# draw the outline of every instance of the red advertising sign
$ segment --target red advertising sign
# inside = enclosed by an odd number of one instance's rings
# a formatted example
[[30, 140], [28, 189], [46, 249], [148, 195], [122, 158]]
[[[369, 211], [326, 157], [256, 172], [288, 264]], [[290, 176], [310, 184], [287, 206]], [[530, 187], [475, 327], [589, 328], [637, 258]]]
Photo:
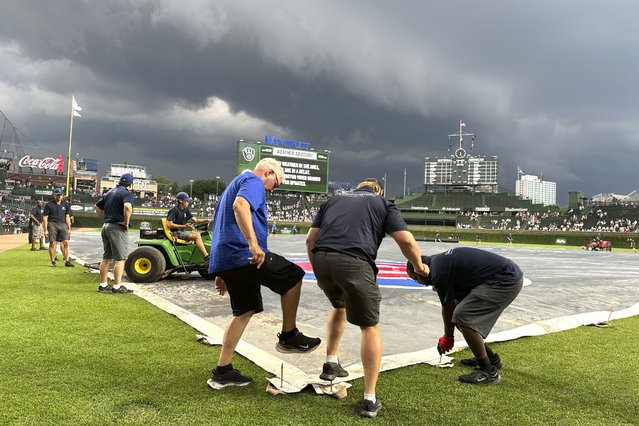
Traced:
[[50, 170], [55, 170], [59, 172], [63, 172], [64, 168], [64, 163], [62, 155], [59, 155], [57, 159], [53, 158], [54, 157], [36, 158], [30, 157], [29, 155], [25, 155], [20, 159], [18, 163], [19, 167], [26, 167], [43, 169]]

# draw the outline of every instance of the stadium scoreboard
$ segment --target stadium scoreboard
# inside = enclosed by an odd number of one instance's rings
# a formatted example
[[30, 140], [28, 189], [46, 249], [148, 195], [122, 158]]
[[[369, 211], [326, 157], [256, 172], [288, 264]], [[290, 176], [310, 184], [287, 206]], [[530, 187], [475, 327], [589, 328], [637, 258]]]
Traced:
[[425, 185], [443, 186], [464, 186], [475, 187], [484, 186], [496, 188], [498, 179], [498, 158], [493, 156], [489, 158], [468, 156], [465, 152], [458, 152], [448, 158], [435, 158], [425, 157], [425, 164], [424, 181]]
[[295, 141], [282, 141], [278, 139], [266, 137], [265, 143], [257, 142], [249, 142], [241, 140], [237, 141], [237, 175], [248, 169], [253, 170], [258, 161], [264, 158], [273, 158], [280, 162], [286, 176], [285, 182], [278, 189], [289, 191], [320, 193], [328, 193], [328, 176], [330, 152], [326, 150], [318, 151], [307, 149], [297, 149], [297, 147], [309, 147], [310, 143], [302, 143]]

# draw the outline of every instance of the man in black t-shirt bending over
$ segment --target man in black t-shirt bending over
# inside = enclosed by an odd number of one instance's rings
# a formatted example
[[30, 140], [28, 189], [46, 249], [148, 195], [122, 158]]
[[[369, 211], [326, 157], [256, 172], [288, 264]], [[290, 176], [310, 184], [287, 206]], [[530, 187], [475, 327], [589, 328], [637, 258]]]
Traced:
[[439, 338], [437, 347], [440, 354], [448, 352], [454, 347], [454, 328], [458, 328], [476, 358], [460, 361], [464, 365], [478, 367], [472, 374], [459, 376], [460, 382], [475, 384], [495, 384], [500, 382], [501, 378], [497, 371], [502, 367], [501, 358], [486, 345], [485, 340], [499, 317], [518, 295], [523, 285], [523, 272], [515, 263], [504, 257], [484, 250], [468, 247], [458, 247], [442, 253], [422, 257], [422, 262], [428, 266], [430, 271], [427, 277], [415, 274], [412, 264], [407, 263], [407, 273], [414, 280], [420, 283], [433, 286], [441, 301], [444, 326], [444, 335]]

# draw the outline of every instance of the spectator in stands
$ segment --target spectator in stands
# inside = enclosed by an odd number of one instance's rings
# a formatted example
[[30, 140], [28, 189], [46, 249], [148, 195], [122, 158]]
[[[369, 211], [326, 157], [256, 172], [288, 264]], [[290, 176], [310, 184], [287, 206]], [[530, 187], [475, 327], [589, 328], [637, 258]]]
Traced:
[[176, 195], [177, 204], [167, 214], [167, 225], [175, 237], [187, 241], [194, 241], [198, 250], [199, 250], [205, 261], [208, 261], [209, 255], [206, 250], [201, 236], [199, 232], [185, 231], [186, 227], [194, 229], [194, 225], [200, 223], [209, 223], [210, 219], [198, 219], [194, 217], [189, 209], [189, 205], [192, 200], [186, 192], [181, 192]]
[[69, 205], [63, 198], [63, 190], [57, 187], [54, 191], [54, 198], [45, 205], [43, 216], [43, 225], [45, 236], [49, 237], [49, 253], [51, 262], [50, 266], [56, 267], [56, 255], [57, 243], [60, 241], [65, 267], [74, 267], [69, 257], [69, 242], [71, 234], [71, 225]]
[[31, 231], [31, 251], [36, 251], [35, 245], [36, 241], [39, 241], [39, 250], [47, 250], [44, 246], [44, 233], [42, 225], [43, 221], [43, 216], [42, 201], [37, 200], [34, 206], [29, 215]]

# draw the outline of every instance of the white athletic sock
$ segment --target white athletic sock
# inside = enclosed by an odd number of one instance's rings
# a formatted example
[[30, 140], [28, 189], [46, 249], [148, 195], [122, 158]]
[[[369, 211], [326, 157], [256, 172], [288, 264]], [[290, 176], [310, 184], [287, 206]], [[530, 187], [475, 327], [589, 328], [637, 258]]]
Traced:
[[336, 355], [327, 355], [326, 357], [326, 361], [324, 362], [333, 363], [339, 363], [338, 358]]
[[108, 283], [104, 282], [106, 283], [100, 283], [100, 287], [104, 288], [108, 286]]
[[376, 398], [375, 394], [370, 394], [364, 393], [364, 399], [372, 402], [376, 402]]
[[121, 285], [119, 284], [117, 284], [113, 286], [114, 290], [118, 290], [119, 289]]

